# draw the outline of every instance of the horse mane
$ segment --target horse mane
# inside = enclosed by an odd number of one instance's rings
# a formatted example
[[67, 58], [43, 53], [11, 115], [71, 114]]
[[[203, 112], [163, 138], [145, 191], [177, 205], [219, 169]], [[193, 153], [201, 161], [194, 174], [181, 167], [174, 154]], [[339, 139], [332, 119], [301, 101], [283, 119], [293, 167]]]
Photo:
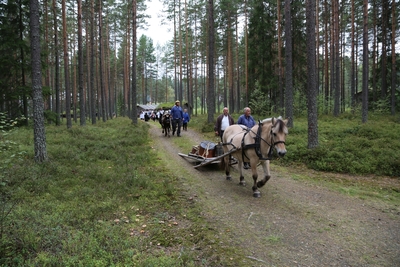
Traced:
[[274, 128], [275, 126], [278, 132], [283, 132], [287, 133], [287, 129], [285, 129], [285, 122], [284, 124], [282, 116], [280, 116], [276, 118], [267, 118], [261, 121], [261, 123], [265, 123], [272, 122], [274, 120], [275, 123]]
[[277, 117], [279, 118], [274, 118], [270, 117], [272, 118], [267, 118], [261, 121], [261, 123], [265, 123], [270, 122], [274, 119], [277, 120], [282, 120], [282, 116]]

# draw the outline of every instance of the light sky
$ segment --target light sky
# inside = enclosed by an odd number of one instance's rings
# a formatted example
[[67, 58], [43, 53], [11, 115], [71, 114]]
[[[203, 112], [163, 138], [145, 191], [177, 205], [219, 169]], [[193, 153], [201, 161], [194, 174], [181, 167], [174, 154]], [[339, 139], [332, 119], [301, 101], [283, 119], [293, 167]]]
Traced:
[[171, 26], [161, 25], [162, 18], [157, 17], [162, 14], [162, 10], [163, 6], [159, 0], [149, 0], [145, 2], [147, 6], [146, 14], [150, 15], [152, 17], [147, 19], [148, 26], [147, 30], [139, 29], [137, 31], [137, 35], [138, 41], [142, 34], [146, 35], [152, 39], [154, 47], [157, 46], [157, 43], [163, 46], [167, 42], [172, 39], [173, 34]]

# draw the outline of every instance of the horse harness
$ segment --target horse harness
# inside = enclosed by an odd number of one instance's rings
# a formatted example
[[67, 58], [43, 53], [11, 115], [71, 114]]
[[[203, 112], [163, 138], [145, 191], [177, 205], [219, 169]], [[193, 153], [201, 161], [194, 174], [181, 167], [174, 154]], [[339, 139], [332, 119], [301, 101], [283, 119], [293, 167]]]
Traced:
[[[257, 132], [258, 133], [253, 132], [250, 128], [246, 127], [242, 127], [242, 129], [246, 131], [242, 138], [241, 142], [242, 152], [242, 158], [243, 162], [245, 156], [248, 160], [249, 159], [247, 155], [245, 154], [245, 150], [249, 149], [254, 148], [257, 156], [258, 156], [259, 160], [270, 160], [272, 159], [273, 147], [277, 144], [281, 143], [285, 144], [285, 141], [280, 141], [274, 142], [272, 127], [271, 128], [271, 141], [270, 143], [261, 137], [262, 129], [262, 125], [263, 125], [260, 120], [259, 122], [259, 126]], [[269, 147], [268, 157], [266, 158], [263, 157], [261, 151], [261, 141], [264, 141]], [[245, 145], [244, 140], [246, 136], [249, 132], [251, 132], [255, 134], [255, 135], [254, 139], [256, 141], [252, 144], [246, 144]], [[234, 150], [236, 147], [232, 143], [233, 137], [232, 139], [229, 143], [225, 143], [222, 145], [232, 145]]]

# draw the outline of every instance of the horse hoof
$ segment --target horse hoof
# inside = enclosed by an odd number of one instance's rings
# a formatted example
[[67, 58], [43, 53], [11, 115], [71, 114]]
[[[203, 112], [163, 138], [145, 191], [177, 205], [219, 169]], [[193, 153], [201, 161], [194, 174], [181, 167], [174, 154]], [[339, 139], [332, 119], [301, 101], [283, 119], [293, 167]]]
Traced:
[[253, 197], [257, 198], [261, 197], [261, 196], [260, 192], [253, 192]]
[[232, 179], [232, 177], [231, 176], [228, 176], [227, 175], [226, 180], [231, 181]]
[[245, 181], [241, 181], [240, 180], [239, 185], [244, 186], [246, 186], [246, 182]]

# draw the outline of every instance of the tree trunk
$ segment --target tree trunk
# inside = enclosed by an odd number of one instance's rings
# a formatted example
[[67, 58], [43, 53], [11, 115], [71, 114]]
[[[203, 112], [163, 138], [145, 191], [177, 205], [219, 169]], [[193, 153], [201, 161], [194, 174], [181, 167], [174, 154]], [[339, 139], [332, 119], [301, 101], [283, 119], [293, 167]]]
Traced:
[[293, 127], [293, 100], [293, 82], [292, 51], [292, 38], [291, 5], [291, 0], [285, 0], [285, 41], [286, 45], [285, 52], [285, 60], [286, 64], [285, 69], [285, 96], [286, 100], [285, 105], [285, 116], [289, 119], [287, 127]]
[[40, 31], [40, 24], [39, 19], [40, 15], [39, 10], [39, 4], [38, 0], [30, 0], [30, 20], [31, 42], [31, 56], [32, 78], [32, 92], [33, 108], [34, 130], [34, 151], [35, 155], [34, 158], [36, 162], [40, 163], [48, 160], [46, 145], [46, 138], [44, 122], [44, 106], [42, 92], [42, 83], [41, 54]]
[[307, 88], [308, 94], [307, 98], [308, 102], [308, 149], [316, 148], [318, 145], [318, 137], [317, 100], [318, 90], [316, 82], [316, 71], [315, 64], [316, 60], [315, 33], [315, 0], [306, 0], [306, 20], [307, 42]]
[[132, 86], [132, 118], [132, 123], [136, 125], [138, 121], [137, 116], [137, 107], [136, 109], [137, 102], [136, 73], [136, 65], [137, 57], [136, 59], [137, 41], [137, 31], [136, 33], [137, 27], [137, 2], [136, 0], [132, 0], [132, 82], [131, 80]]
[[382, 27], [382, 34], [381, 38], [382, 42], [381, 66], [381, 99], [383, 100], [386, 98], [387, 94], [387, 30], [388, 24], [387, 26], [388, 16], [388, 9], [389, 1], [387, 0], [382, 0]]
[[97, 121], [96, 115], [97, 111], [96, 106], [96, 96], [97, 96], [95, 84], [95, 48], [94, 50], [95, 44], [95, 28], [95, 19], [94, 4], [94, 0], [91, 0], [91, 10], [90, 39], [90, 48], [91, 52], [90, 61], [90, 77], [91, 99], [90, 97], [91, 113], [92, 125], [96, 124], [96, 119]]
[[213, 0], [208, 0], [208, 78], [207, 99], [207, 103], [208, 123], [214, 123], [215, 103], [214, 98], [215, 100], [214, 71], [214, 33], [214, 11]]
[[65, 1], [67, 0], [62, 0], [62, 15], [63, 37], [63, 45], [64, 61], [65, 93], [66, 113], [67, 127], [68, 129], [72, 127], [71, 114], [71, 98], [69, 70], [69, 62], [67, 36], [66, 12], [66, 6]]
[[392, 49], [392, 59], [391, 80], [391, 115], [395, 116], [395, 104], [396, 78], [397, 73], [396, 70], [396, 52], [395, 48], [396, 28], [396, 18], [395, 16], [396, 4], [394, 0], [392, 0], [392, 37], [391, 41]]
[[351, 96], [351, 104], [352, 112], [354, 112], [356, 102], [355, 101], [355, 73], [356, 69], [355, 62], [355, 4], [355, 0], [351, 0], [351, 72], [350, 76], [351, 84], [350, 92]]
[[52, 4], [53, 12], [54, 32], [54, 45], [55, 65], [55, 92], [56, 102], [55, 109], [57, 114], [56, 123], [58, 126], [61, 124], [60, 119], [61, 114], [60, 93], [60, 85], [59, 87], [60, 79], [59, 62], [58, 41], [58, 24], [57, 15], [56, 0], [53, 0]]
[[83, 54], [82, 21], [82, 0], [77, 0], [78, 10], [78, 84], [79, 92], [80, 114], [80, 125], [85, 127], [86, 123], [85, 102], [84, 90], [83, 83]]
[[362, 86], [362, 123], [366, 123], [368, 119], [368, 73], [369, 69], [368, 58], [368, 0], [364, 0], [363, 3], [363, 55]]

